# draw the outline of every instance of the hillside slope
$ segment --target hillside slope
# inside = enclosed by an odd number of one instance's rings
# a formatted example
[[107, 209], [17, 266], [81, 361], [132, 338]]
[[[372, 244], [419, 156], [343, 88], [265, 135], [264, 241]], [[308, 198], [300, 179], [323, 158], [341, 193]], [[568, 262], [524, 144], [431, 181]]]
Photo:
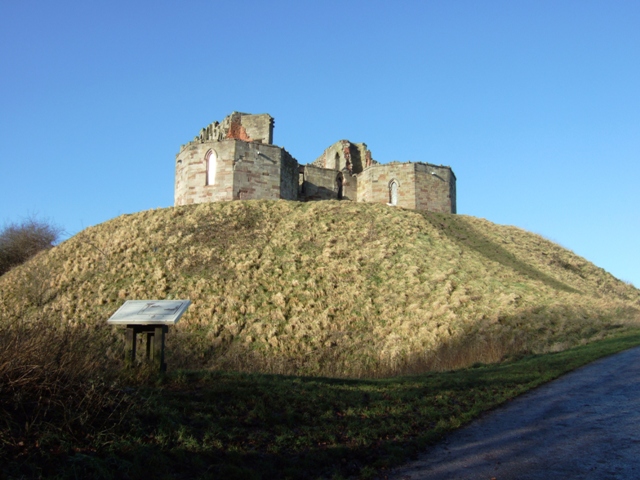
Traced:
[[122, 354], [122, 329], [107, 327], [105, 321], [127, 299], [189, 299], [194, 303], [167, 338], [169, 367], [233, 368], [266, 372], [352, 376], [379, 375], [463, 366], [476, 362], [498, 361], [508, 355], [529, 352], [556, 351], [606, 335], [609, 331], [640, 321], [640, 291], [548, 240], [514, 227], [500, 226], [478, 218], [403, 210], [382, 205], [332, 201], [326, 202], [242, 201], [153, 210], [122, 216], [84, 231], [0, 278], [0, 321], [52, 319], [91, 330], [109, 342], [107, 353], [116, 363]]

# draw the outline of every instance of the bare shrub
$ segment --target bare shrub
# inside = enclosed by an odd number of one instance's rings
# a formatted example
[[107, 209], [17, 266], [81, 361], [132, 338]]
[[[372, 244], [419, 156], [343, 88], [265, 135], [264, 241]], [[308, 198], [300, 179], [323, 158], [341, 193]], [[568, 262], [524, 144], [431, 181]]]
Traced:
[[59, 239], [62, 229], [48, 221], [38, 219], [33, 216], [19, 223], [11, 223], [3, 227], [0, 233], [0, 275], [17, 265], [23, 263], [40, 251], [50, 248]]
[[116, 377], [106, 365], [104, 353], [106, 346], [105, 337], [97, 335], [95, 330], [67, 325], [50, 317], [34, 319], [22, 319], [10, 321], [0, 317], [0, 416], [6, 420], [0, 427], [0, 435], [9, 451], [18, 450], [26, 445], [42, 443], [42, 438], [49, 438], [54, 444], [72, 438], [80, 442], [89, 441], [108, 432], [121, 423], [131, 404], [131, 395], [117, 386]]

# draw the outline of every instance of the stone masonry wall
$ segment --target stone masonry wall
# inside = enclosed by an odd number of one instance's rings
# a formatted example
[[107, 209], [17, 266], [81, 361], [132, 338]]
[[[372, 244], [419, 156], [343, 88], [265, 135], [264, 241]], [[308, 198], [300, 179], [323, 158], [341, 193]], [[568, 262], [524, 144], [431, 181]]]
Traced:
[[414, 163], [416, 174], [416, 209], [445, 213], [456, 213], [455, 196], [455, 176], [450, 168], [422, 163]]
[[253, 115], [245, 114], [240, 114], [240, 123], [247, 135], [252, 141], [260, 143], [269, 144], [273, 144], [273, 134], [274, 120], [270, 115], [266, 114]]
[[[233, 167], [235, 152], [235, 140], [230, 141], [198, 143], [194, 142], [187, 145], [176, 157], [175, 192], [174, 202], [176, 206], [197, 203], [227, 200], [233, 200]], [[214, 153], [216, 158], [215, 165], [215, 175], [214, 184], [207, 186], [207, 167], [206, 156], [211, 149]]]
[[216, 121], [201, 129], [199, 135], [195, 137], [193, 141], [187, 144], [182, 146], [181, 150], [185, 148], [192, 143], [201, 143], [211, 141], [215, 142], [230, 139], [235, 139], [260, 143], [269, 144], [273, 144], [273, 134], [274, 120], [269, 114], [261, 114], [255, 115], [238, 112], [234, 112], [220, 122]]
[[[281, 166], [283, 150], [277, 146], [265, 145], [234, 140], [236, 144], [234, 173], [233, 178], [233, 199], [281, 199]], [[296, 176], [290, 183], [298, 180]]]
[[375, 164], [367, 168], [358, 177], [358, 201], [382, 203], [390, 203], [390, 183], [395, 180], [398, 185], [398, 197], [397, 206], [420, 210], [425, 210], [446, 213], [456, 213], [455, 192], [455, 176], [449, 167], [439, 166], [423, 163], [403, 163], [394, 162], [387, 164]]
[[340, 140], [326, 149], [311, 165], [322, 168], [332, 169], [341, 171], [346, 169], [352, 174], [357, 174], [363, 171], [366, 166], [376, 163], [371, 157], [371, 153], [367, 148], [366, 144], [362, 143], [352, 143], [347, 140]]
[[357, 201], [357, 188], [358, 176], [349, 174], [345, 172], [343, 176], [343, 181], [342, 200], [346, 200]]
[[341, 172], [339, 170], [322, 168], [311, 165], [304, 166], [304, 180], [300, 194], [300, 199], [304, 201], [338, 199], [338, 188], [336, 180], [338, 176]]
[[375, 164], [365, 169], [358, 177], [358, 201], [390, 204], [390, 184], [394, 179], [398, 184], [398, 197], [397, 206], [412, 209], [416, 209], [415, 169], [413, 163], [403, 163], [394, 162], [387, 164]]
[[280, 179], [281, 177], [280, 190], [280, 198], [288, 200], [298, 200], [299, 186], [299, 165], [296, 159], [291, 156], [286, 150], [281, 149], [281, 171]]

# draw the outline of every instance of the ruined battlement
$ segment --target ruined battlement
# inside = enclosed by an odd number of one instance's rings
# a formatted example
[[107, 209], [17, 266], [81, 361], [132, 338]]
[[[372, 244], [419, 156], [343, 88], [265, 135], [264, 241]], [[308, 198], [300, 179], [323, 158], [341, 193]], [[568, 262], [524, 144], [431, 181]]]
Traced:
[[235, 139], [250, 142], [269, 144], [273, 144], [273, 137], [274, 119], [268, 114], [250, 114], [239, 112], [233, 112], [220, 122], [215, 121], [207, 126], [201, 129], [199, 134], [190, 142], [181, 146], [181, 151], [192, 143], [219, 142], [229, 139]]
[[450, 167], [422, 162], [392, 162], [383, 164], [376, 161], [365, 143], [353, 143], [348, 140], [341, 140], [328, 147], [317, 159], [303, 166], [283, 148], [273, 145], [274, 118], [267, 114], [256, 115], [234, 112], [220, 122], [214, 122], [203, 128], [194, 140], [182, 146], [176, 158], [175, 205], [246, 199], [283, 199], [305, 201], [332, 199], [380, 203], [407, 208], [456, 214], [456, 177]]
[[370, 151], [365, 143], [353, 143], [348, 140], [340, 140], [326, 149], [318, 158], [311, 163], [313, 166], [338, 170], [346, 170], [352, 174], [356, 174], [361, 173], [363, 169], [373, 164], [379, 163], [372, 159]]
[[450, 166], [437, 165], [426, 162], [416, 161], [401, 162], [393, 159], [393, 161], [383, 164], [374, 161], [374, 163], [365, 168], [374, 167], [381, 167], [401, 165], [414, 165], [415, 171], [423, 173], [428, 173], [434, 175], [439, 175], [443, 174], [448, 177], [452, 175], [455, 180], [455, 174]]

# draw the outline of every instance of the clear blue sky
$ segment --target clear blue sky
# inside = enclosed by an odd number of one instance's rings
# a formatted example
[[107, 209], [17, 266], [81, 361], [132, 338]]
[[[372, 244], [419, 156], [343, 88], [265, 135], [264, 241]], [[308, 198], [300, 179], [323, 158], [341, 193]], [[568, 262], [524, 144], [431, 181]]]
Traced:
[[367, 143], [377, 161], [421, 161], [452, 166], [458, 180], [458, 212], [518, 226], [551, 239], [640, 288], [640, 187], [640, 4], [637, 0], [401, 1], [68, 1], [0, 0], [0, 222], [15, 221], [33, 214], [58, 222], [70, 235], [121, 214], [173, 205], [174, 154], [206, 125], [235, 111], [270, 114], [276, 118], [274, 140], [304, 164], [313, 160], [329, 145], [342, 138]]

